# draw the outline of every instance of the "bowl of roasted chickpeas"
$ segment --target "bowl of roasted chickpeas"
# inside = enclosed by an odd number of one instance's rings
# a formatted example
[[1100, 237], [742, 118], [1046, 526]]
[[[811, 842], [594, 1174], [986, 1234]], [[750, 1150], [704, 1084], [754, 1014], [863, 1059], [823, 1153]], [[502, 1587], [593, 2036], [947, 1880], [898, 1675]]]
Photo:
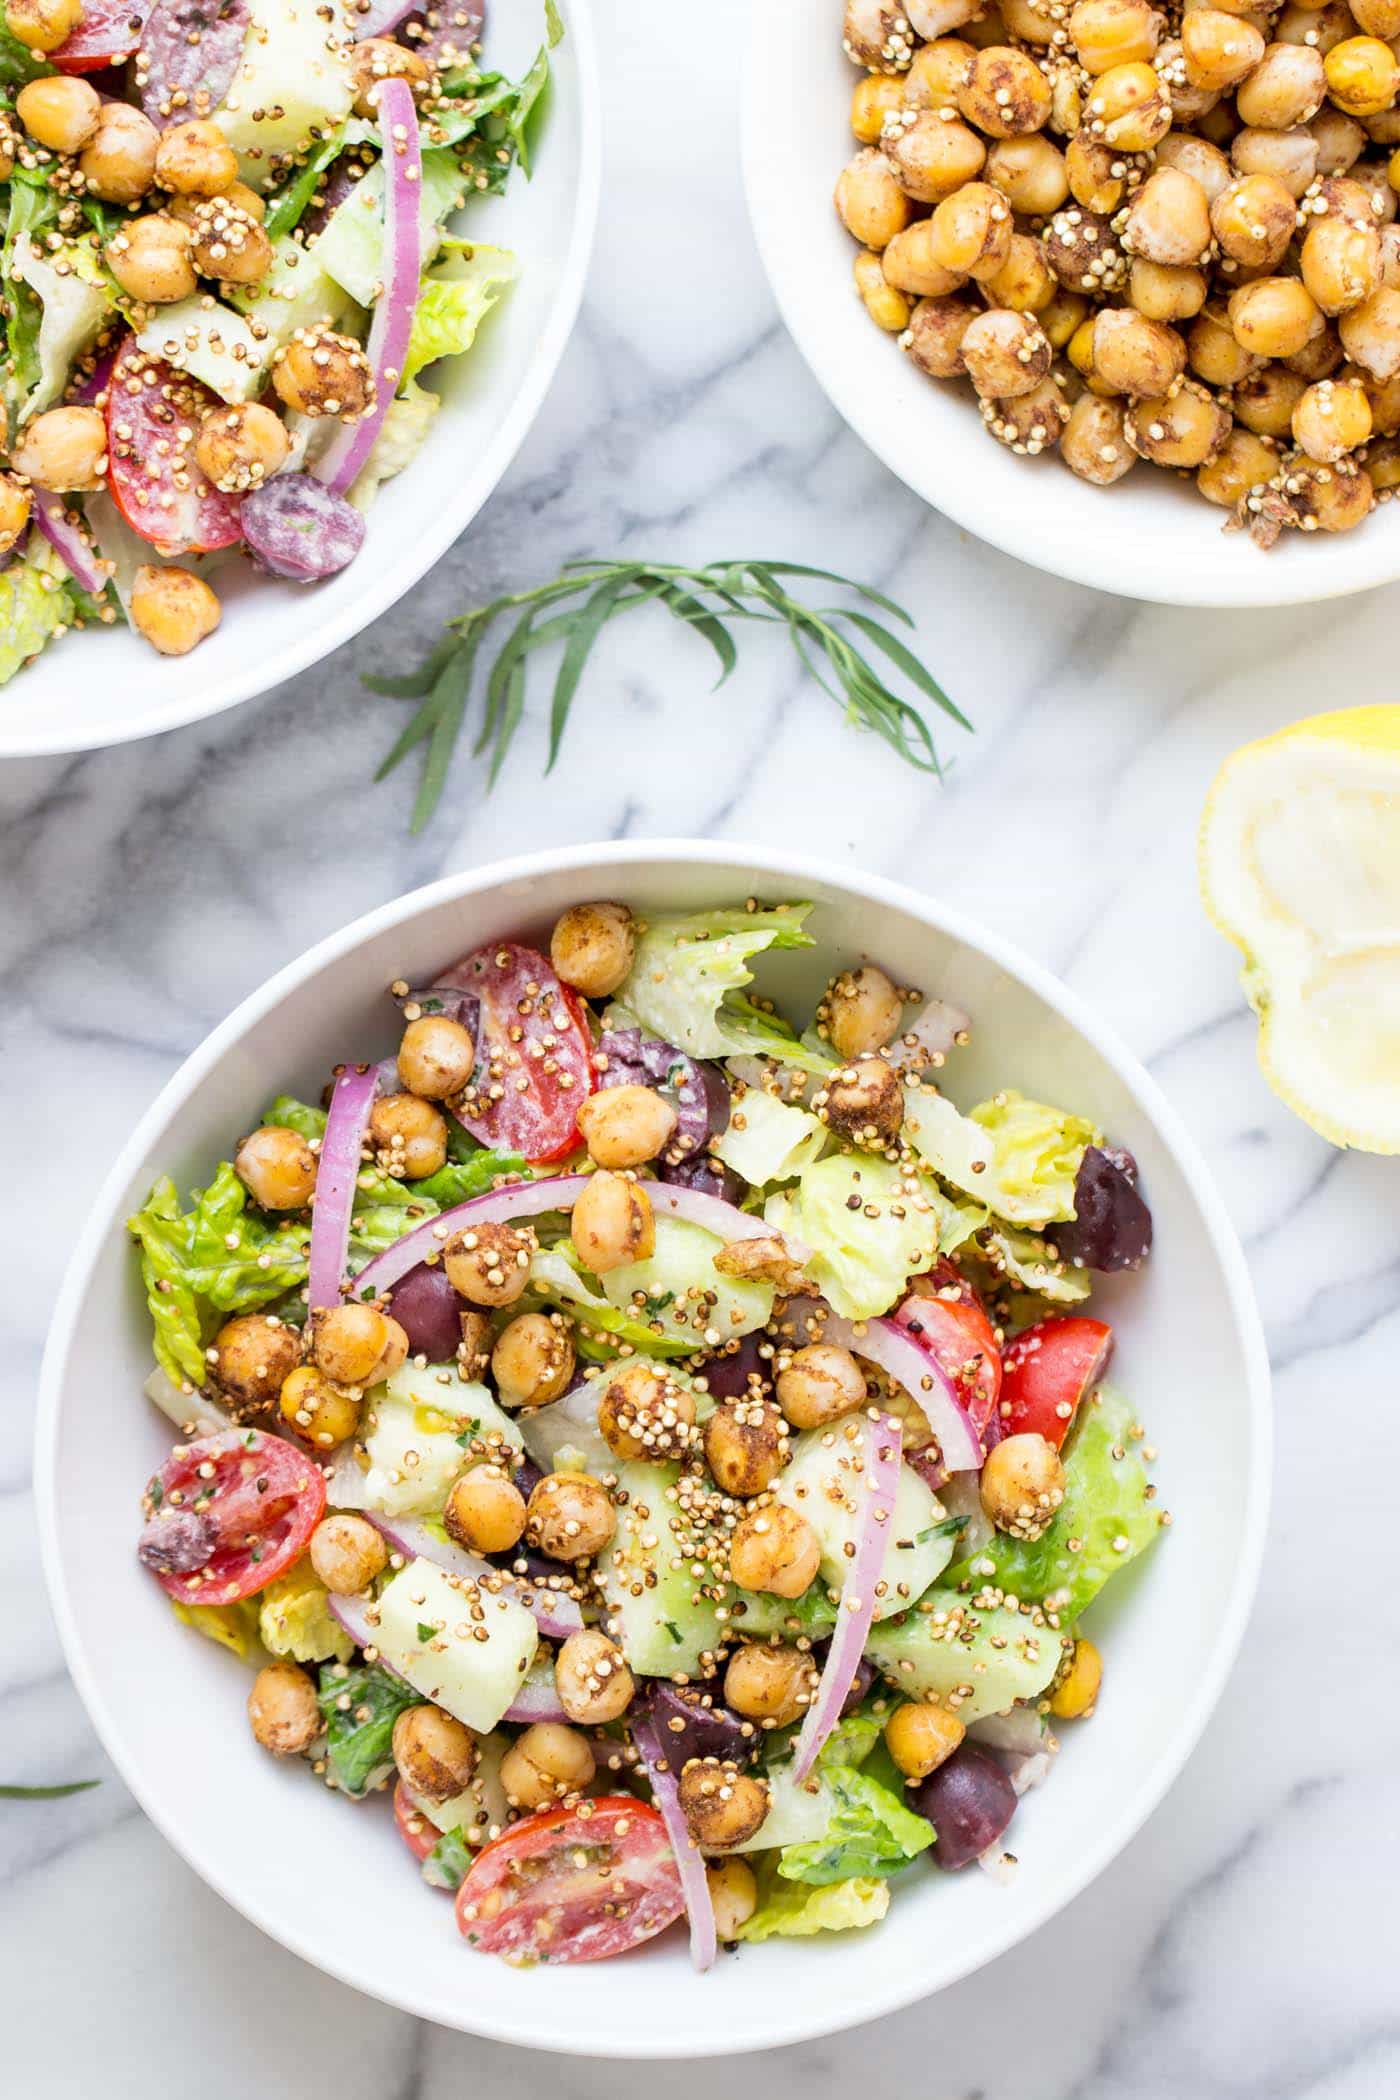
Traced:
[[[937, 903], [891, 883], [782, 851], [678, 841], [571, 846], [460, 874], [373, 911], [281, 971], [216, 1029], [141, 1118], [82, 1227], [52, 1321], [39, 1413], [35, 1486], [46, 1574], [67, 1660], [103, 1744], [150, 1818], [207, 1883], [282, 1946], [372, 1996], [450, 2028], [577, 2056], [686, 2058], [798, 2042], [908, 2005], [991, 1961], [1059, 1912], [1122, 1849], [1181, 1769], [1228, 1677], [1256, 1582], [1266, 1517], [1270, 1438], [1266, 1355], [1242, 1255], [1204, 1161], [1149, 1077], [1076, 998], [1026, 957]], [[680, 1929], [616, 1958], [509, 1965], [465, 1943], [447, 1898], [423, 1885], [385, 1790], [352, 1799], [315, 1780], [280, 1731], [303, 1743], [307, 1679], [292, 1668], [260, 1674], [246, 1724], [247, 1664], [172, 1619], [168, 1594], [138, 1553], [142, 1484], [180, 1458], [175, 1429], [149, 1401], [152, 1315], [128, 1231], [159, 1173], [196, 1186], [282, 1088], [311, 1101], [344, 1058], [398, 1058], [418, 1084], [441, 1088], [460, 1045], [438, 1014], [421, 1030], [405, 1004], [456, 956], [482, 956], [507, 975], [531, 949], [589, 983], [592, 963], [565, 939], [580, 924], [595, 946], [612, 920], [705, 911], [746, 898], [764, 906], [810, 901], [811, 944], [758, 958], [757, 988], [793, 1016], [816, 1013], [836, 985], [899, 1013], [909, 985], [968, 1014], [949, 1095], [966, 1106], [1013, 1078], [1034, 1097], [1072, 1103], [1131, 1151], [1155, 1225], [1151, 1262], [1095, 1279], [1094, 1304], [1115, 1334], [1114, 1378], [1148, 1437], [1159, 1505], [1178, 1517], [1171, 1539], [1121, 1574], [1093, 1608], [1103, 1679], [1052, 1709], [1066, 1720], [1053, 1781], [1029, 1800], [1015, 1871], [939, 1873], [920, 1860], [902, 1872], [886, 1918], [864, 1929], [770, 1938], [697, 1974]], [[345, 1304], [280, 1395], [288, 1430], [313, 1441], [330, 1374], [376, 1378], [398, 1322], [422, 1352], [395, 1376], [435, 1359], [433, 1292], [420, 1303], [392, 1296], [390, 1314]], [[559, 1387], [558, 1338], [517, 1321], [481, 1338], [503, 1406], [539, 1404]], [[249, 1313], [211, 1341], [219, 1392], [255, 1399], [297, 1354], [277, 1321]], [[286, 1123], [238, 1154], [237, 1172], [264, 1206], [335, 1195]], [[521, 1532], [516, 1488], [475, 1471], [444, 1515], [445, 1536], [489, 1553]], [[490, 1306], [509, 1298], [501, 1234], [484, 1226], [444, 1244], [452, 1347], [459, 1285]], [[652, 1139], [634, 1122], [631, 1086], [595, 1093], [577, 1125], [600, 1160], [635, 1159]], [[526, 1523], [587, 1531], [594, 1480], [564, 1457], [532, 1487]], [[382, 1562], [380, 1535], [352, 1514], [313, 1537], [312, 1566], [329, 1589], [354, 1591], [364, 1547]], [[606, 1389], [609, 1445], [664, 1443], [675, 1425], [618, 1371]], [[515, 1739], [514, 1797], [532, 1806], [572, 1776], [556, 1769], [559, 1730], [542, 1725]], [[625, 1177], [600, 1168], [580, 1236], [626, 1233]], [[583, 1642], [576, 1653], [584, 1711], [604, 1724], [608, 1644]], [[707, 1438], [706, 1460], [737, 1494], [761, 1451], [739, 1436], [730, 1448]], [[370, 1134], [384, 1156], [418, 1141], [408, 1095]], [[398, 1741], [400, 1770], [454, 1755], [454, 1740]], [[831, 1396], [819, 1382], [784, 1394], [822, 1420]]]
[[1271, 6], [1108, 0], [756, 0], [747, 59], [744, 165], [752, 219], [773, 289], [795, 340], [839, 412], [892, 470], [952, 520], [1021, 559], [1073, 580], [1146, 600], [1199, 605], [1268, 605], [1341, 595], [1400, 576], [1400, 534], [1389, 511], [1400, 455], [1400, 0], [1286, 0]]

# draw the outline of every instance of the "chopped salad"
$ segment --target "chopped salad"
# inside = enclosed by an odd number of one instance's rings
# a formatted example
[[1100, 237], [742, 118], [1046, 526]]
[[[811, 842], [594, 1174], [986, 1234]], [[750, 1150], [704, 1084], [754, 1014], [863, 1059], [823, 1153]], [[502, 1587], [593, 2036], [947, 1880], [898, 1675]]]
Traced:
[[5, 291], [0, 389], [0, 684], [71, 627], [125, 620], [162, 654], [185, 655], [220, 624], [219, 572], [240, 558], [269, 577], [308, 584], [341, 571], [361, 550], [369, 504], [431, 437], [440, 396], [422, 376], [443, 359], [464, 355], [517, 271], [512, 252], [472, 240], [458, 207], [504, 189], [516, 164], [526, 168], [561, 20], [546, 0], [546, 44], [520, 81], [488, 69], [481, 56], [485, 0], [414, 6], [386, 0], [6, 0], [0, 18], [0, 233]]
[[[591, 902], [564, 911], [545, 951], [511, 937], [464, 955], [424, 986], [395, 981], [397, 1050], [382, 1060], [336, 1066], [317, 1101], [279, 1095], [186, 1204], [167, 1178], [130, 1221], [153, 1323], [152, 1398], [179, 1436], [145, 1493], [138, 1555], [185, 1622], [255, 1669], [247, 1706], [255, 1742], [353, 1803], [391, 1790], [396, 1828], [472, 1947], [520, 1963], [610, 1958], [684, 1921], [701, 1970], [724, 1944], [863, 1928], [885, 1916], [895, 1876], [1012, 1865], [1003, 1843], [1022, 1794], [1051, 1774], [1060, 1725], [1093, 1712], [1103, 1663], [1081, 1621], [1106, 1582], [1154, 1543], [1163, 1524], [1132, 1402], [1106, 1382], [1113, 1328], [1084, 1310], [1099, 1272], [1137, 1268], [1150, 1254], [1153, 1224], [1134, 1161], [1084, 1116], [1004, 1090], [964, 1111], [952, 1097], [969, 1017], [865, 962], [838, 971], [801, 1033], [754, 985], [765, 952], [813, 947], [808, 905], [748, 903], [677, 918]], [[358, 1051], [384, 1032], [367, 1013]]]

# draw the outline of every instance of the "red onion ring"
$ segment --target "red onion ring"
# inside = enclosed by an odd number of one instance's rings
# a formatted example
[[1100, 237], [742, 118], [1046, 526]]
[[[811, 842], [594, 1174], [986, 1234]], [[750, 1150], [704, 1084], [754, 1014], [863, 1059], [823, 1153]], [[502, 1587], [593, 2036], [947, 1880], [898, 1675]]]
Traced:
[[421, 1519], [387, 1517], [368, 1510], [363, 1513], [389, 1544], [409, 1558], [425, 1558], [450, 1574], [478, 1583], [490, 1579], [504, 1594], [510, 1594], [530, 1610], [540, 1631], [549, 1637], [563, 1639], [583, 1628], [583, 1616], [575, 1599], [511, 1578], [503, 1578], [501, 1570], [449, 1541], [442, 1541]]
[[551, 1664], [536, 1662], [522, 1682], [515, 1697], [503, 1716], [503, 1720], [526, 1725], [541, 1722], [567, 1722], [568, 1717], [558, 1698]]
[[308, 1306], [312, 1312], [339, 1306], [344, 1281], [356, 1181], [360, 1169], [362, 1143], [378, 1084], [377, 1068], [346, 1066], [336, 1078], [320, 1152], [312, 1217], [308, 1273]]
[[105, 593], [111, 572], [82, 530], [69, 516], [60, 497], [49, 491], [37, 489], [33, 491], [34, 519], [39, 531], [60, 556], [81, 588], [94, 597], [100, 597]]
[[667, 1763], [653, 1723], [645, 1720], [633, 1725], [633, 1740], [645, 1763], [657, 1807], [663, 1819], [676, 1863], [689, 1924], [692, 1960], [697, 1972], [704, 1973], [715, 1963], [718, 1949], [716, 1921], [704, 1861], [690, 1835], [680, 1803], [677, 1782]]
[[945, 1371], [902, 1327], [884, 1317], [853, 1324], [832, 1313], [826, 1318], [822, 1339], [838, 1344], [878, 1365], [906, 1390], [925, 1412], [938, 1442], [944, 1467], [948, 1473], [980, 1469], [985, 1455], [977, 1431]]

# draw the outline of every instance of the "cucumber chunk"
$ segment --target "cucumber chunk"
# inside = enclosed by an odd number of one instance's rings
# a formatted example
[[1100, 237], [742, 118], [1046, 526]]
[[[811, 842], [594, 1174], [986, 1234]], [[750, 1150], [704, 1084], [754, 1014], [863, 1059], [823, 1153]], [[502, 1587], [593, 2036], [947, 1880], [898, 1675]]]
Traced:
[[540, 1638], [532, 1615], [515, 1598], [458, 1582], [433, 1563], [417, 1557], [391, 1579], [378, 1598], [377, 1644], [386, 1663], [427, 1698], [481, 1734], [496, 1728], [514, 1699], [536, 1655]]
[[619, 1509], [616, 1534], [598, 1558], [597, 1569], [614, 1636], [634, 1673], [659, 1676], [701, 1672], [705, 1655], [718, 1647], [721, 1639], [720, 1600], [705, 1593], [716, 1586], [708, 1576], [696, 1577], [691, 1559], [683, 1552], [680, 1528], [683, 1522], [675, 1492], [679, 1466], [617, 1461], [615, 1472], [628, 1501]]
[[[822, 1545], [821, 1577], [832, 1589], [841, 1589], [859, 1533], [866, 1493], [865, 1477], [859, 1463], [864, 1443], [846, 1435], [847, 1424], [840, 1421], [829, 1427], [807, 1431], [796, 1440], [792, 1459], [774, 1484], [775, 1497], [806, 1518]], [[923, 1595], [952, 1558], [956, 1535], [940, 1530], [946, 1514], [931, 1490], [909, 1466], [901, 1466], [875, 1612], [877, 1621], [901, 1612]]]
[[1018, 1701], [1037, 1698], [1059, 1669], [1065, 1638], [1033, 1617], [1002, 1607], [983, 1609], [956, 1590], [934, 1588], [901, 1622], [875, 1627], [867, 1643], [866, 1654], [899, 1690], [917, 1697], [937, 1699], [950, 1705], [965, 1724], [983, 1715], [1005, 1713]]

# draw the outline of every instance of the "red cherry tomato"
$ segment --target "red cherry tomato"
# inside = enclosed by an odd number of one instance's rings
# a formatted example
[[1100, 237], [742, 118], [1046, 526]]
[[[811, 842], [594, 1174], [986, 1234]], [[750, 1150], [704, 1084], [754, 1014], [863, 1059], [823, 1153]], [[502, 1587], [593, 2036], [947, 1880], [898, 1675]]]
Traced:
[[176, 1508], [205, 1518], [214, 1531], [208, 1558], [190, 1572], [153, 1571], [168, 1595], [187, 1605], [225, 1605], [259, 1592], [301, 1556], [326, 1506], [326, 1481], [315, 1460], [280, 1439], [255, 1430], [234, 1430], [178, 1446], [149, 1485], [148, 1493], [157, 1513], [145, 1536], [159, 1540], [163, 1512]]
[[992, 1325], [969, 1285], [965, 1297], [953, 1300], [916, 1293], [905, 1299], [893, 1317], [922, 1344], [951, 1380], [980, 1437], [995, 1417], [1002, 1386], [1002, 1360]]
[[238, 500], [215, 489], [194, 461], [193, 449], [201, 419], [220, 402], [211, 389], [165, 362], [139, 350], [133, 337], [122, 346], [109, 379], [107, 400], [108, 478], [111, 493], [127, 523], [165, 555], [214, 550], [237, 543], [242, 537]]
[[570, 1808], [540, 1812], [514, 1825], [477, 1855], [456, 1896], [458, 1928], [472, 1946], [515, 1962], [570, 1963], [600, 1960], [629, 1950], [667, 1928], [684, 1913], [678, 1868], [659, 1811], [628, 1796], [608, 1796]]
[[138, 50], [147, 17], [152, 12], [153, 0], [84, 0], [83, 19], [62, 45], [49, 54], [51, 64], [66, 74], [83, 74], [122, 64]]
[[593, 1047], [584, 1010], [576, 994], [562, 984], [545, 956], [521, 943], [495, 942], [460, 960], [438, 980], [471, 992], [479, 1001], [476, 1041], [477, 1062], [471, 1085], [453, 1106], [464, 1126], [485, 1145], [522, 1154], [534, 1166], [567, 1157], [580, 1143], [577, 1112], [594, 1087]]
[[1113, 1330], [1102, 1321], [1076, 1316], [1054, 1316], [1018, 1334], [1004, 1352], [1000, 1418], [1004, 1436], [1036, 1432], [1058, 1448], [1068, 1432], [1080, 1402], [1100, 1379], [1113, 1347]]
[[396, 1784], [393, 1797], [393, 1807], [395, 1823], [399, 1833], [420, 1864], [434, 1848], [440, 1835], [439, 1831], [415, 1805], [412, 1796], [400, 1779]]

